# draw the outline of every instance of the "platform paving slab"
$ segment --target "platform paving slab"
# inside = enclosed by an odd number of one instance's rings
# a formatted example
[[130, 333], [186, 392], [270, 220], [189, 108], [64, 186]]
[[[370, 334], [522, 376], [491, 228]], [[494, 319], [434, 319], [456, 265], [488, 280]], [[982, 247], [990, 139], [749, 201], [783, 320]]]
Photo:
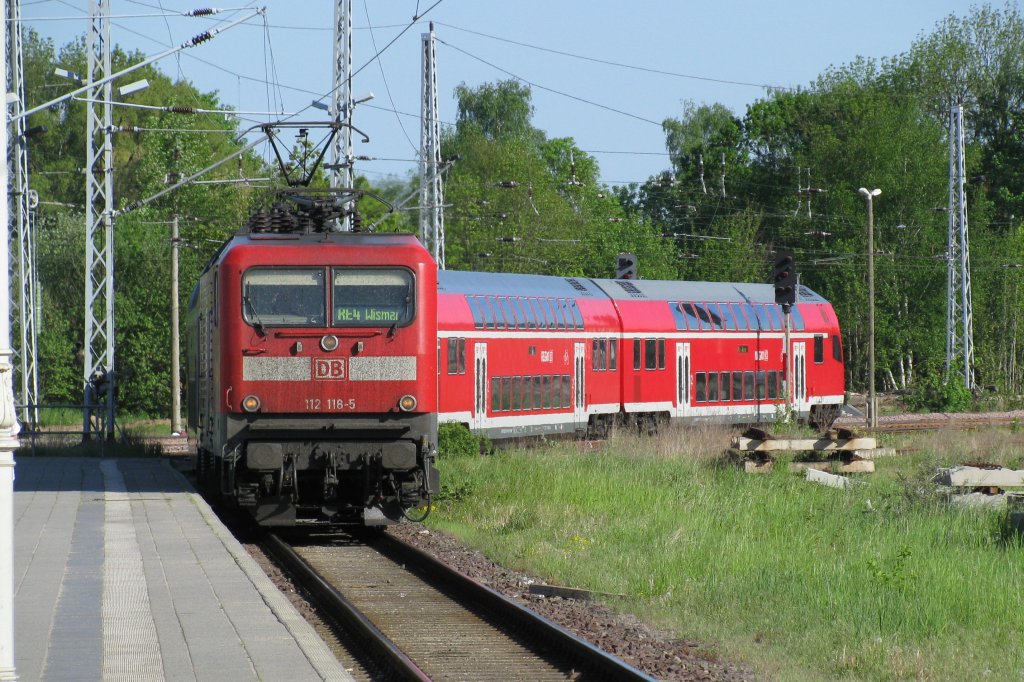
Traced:
[[221, 682], [252, 680], [352, 680], [314, 630], [284, 597], [181, 474], [162, 459], [26, 458], [16, 460], [14, 505], [15, 521], [14, 587], [15, 591], [15, 657], [19, 679], [65, 682], [80, 680], [183, 680]]

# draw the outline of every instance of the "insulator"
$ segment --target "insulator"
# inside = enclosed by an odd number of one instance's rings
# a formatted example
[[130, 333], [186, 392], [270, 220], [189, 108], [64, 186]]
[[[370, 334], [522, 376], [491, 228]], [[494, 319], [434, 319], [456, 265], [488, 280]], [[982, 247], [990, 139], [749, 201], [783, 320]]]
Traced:
[[208, 30], [192, 38], [185, 46], [196, 46], [213, 38], [213, 36]]
[[199, 8], [185, 13], [185, 16], [199, 17], [200, 16], [208, 16], [213, 15], [219, 13], [219, 10], [212, 8]]
[[170, 106], [164, 108], [164, 111], [171, 113], [184, 114], [191, 114], [195, 113], [195, 108], [187, 106]]

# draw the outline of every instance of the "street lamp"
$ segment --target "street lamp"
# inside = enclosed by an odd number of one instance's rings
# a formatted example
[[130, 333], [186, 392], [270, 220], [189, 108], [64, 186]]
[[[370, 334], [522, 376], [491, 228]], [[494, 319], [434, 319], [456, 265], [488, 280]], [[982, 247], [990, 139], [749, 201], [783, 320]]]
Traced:
[[865, 197], [867, 202], [867, 247], [868, 269], [868, 295], [869, 345], [868, 349], [869, 369], [869, 394], [867, 406], [867, 427], [872, 428], [877, 427], [877, 418], [875, 388], [875, 349], [874, 345], [875, 337], [874, 310], [874, 258], [873, 235], [873, 198], [881, 194], [881, 190], [877, 188], [871, 190], [861, 187], [858, 192]]

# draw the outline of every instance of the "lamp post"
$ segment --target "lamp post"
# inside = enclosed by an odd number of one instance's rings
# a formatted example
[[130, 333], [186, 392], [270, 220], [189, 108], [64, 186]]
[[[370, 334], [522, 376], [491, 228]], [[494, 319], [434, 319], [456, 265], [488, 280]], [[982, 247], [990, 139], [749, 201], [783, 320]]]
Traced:
[[874, 302], [874, 257], [873, 234], [873, 198], [881, 194], [881, 190], [877, 188], [871, 190], [861, 187], [858, 192], [866, 198], [867, 206], [867, 248], [868, 270], [868, 312], [869, 342], [868, 351], [869, 393], [867, 407], [867, 427], [872, 428], [877, 427], [877, 419], [875, 387], [875, 343]]

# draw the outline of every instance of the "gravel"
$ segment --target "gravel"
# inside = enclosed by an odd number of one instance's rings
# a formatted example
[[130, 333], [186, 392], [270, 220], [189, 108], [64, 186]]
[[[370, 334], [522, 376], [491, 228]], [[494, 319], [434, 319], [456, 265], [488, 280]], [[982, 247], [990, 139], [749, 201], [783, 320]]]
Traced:
[[651, 676], [661, 680], [734, 682], [732, 681], [761, 679], [747, 668], [721, 659], [707, 643], [672, 637], [670, 633], [653, 628], [628, 615], [617, 614], [604, 605], [590, 601], [535, 595], [528, 592], [530, 584], [543, 584], [542, 580], [500, 566], [446, 534], [427, 529], [418, 524], [404, 523], [388, 528], [388, 532], [435, 557], [449, 566], [529, 608]]

